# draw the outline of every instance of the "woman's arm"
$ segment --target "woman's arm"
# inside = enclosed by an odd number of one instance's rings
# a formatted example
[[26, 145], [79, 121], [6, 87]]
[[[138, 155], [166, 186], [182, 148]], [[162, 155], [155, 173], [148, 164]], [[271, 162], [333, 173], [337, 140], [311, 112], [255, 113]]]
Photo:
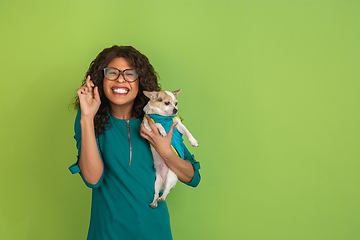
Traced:
[[193, 179], [194, 173], [193, 165], [187, 160], [185, 160], [181, 158], [171, 149], [171, 153], [168, 154], [163, 157], [165, 161], [168, 166], [178, 177], [180, 181], [188, 183]]
[[151, 144], [165, 161], [168, 166], [178, 177], [180, 181], [190, 183], [194, 175], [194, 169], [192, 164], [188, 161], [181, 158], [172, 150], [171, 145], [171, 140], [173, 131], [176, 125], [176, 123], [173, 124], [171, 128], [166, 137], [162, 137], [154, 124], [148, 116], [146, 116], [148, 120], [149, 125], [153, 131], [149, 131], [145, 128], [142, 122], [141, 129], [141, 136], [148, 140]]
[[92, 81], [90, 81], [90, 76], [88, 76], [85, 85], [80, 88], [77, 92], [80, 101], [81, 115], [80, 126], [81, 124], [81, 150], [79, 162], [79, 167], [83, 176], [88, 183], [92, 184], [96, 184], [100, 179], [102, 175], [103, 171], [103, 165], [98, 149], [95, 136], [94, 123], [94, 117], [98, 110], [101, 103], [97, 86], [93, 90], [94, 85]]
[[103, 164], [99, 152], [96, 141], [94, 127], [94, 123], [93, 119], [84, 118], [82, 117], [80, 121], [81, 127], [81, 135], [82, 133], [81, 142], [81, 150], [79, 162], [79, 167], [83, 176], [88, 183], [95, 185], [100, 179], [102, 175], [103, 171]]

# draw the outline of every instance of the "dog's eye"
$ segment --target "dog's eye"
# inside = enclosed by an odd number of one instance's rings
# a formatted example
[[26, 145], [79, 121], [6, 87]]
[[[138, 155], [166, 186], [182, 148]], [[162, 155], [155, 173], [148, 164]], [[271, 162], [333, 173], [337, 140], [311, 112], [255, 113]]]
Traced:
[[160, 98], [157, 99], [158, 102], [162, 102], [162, 99]]
[[166, 105], [169, 105], [171, 103], [167, 101], [163, 103]]
[[177, 106], [178, 102], [177, 103], [176, 101], [175, 106]]

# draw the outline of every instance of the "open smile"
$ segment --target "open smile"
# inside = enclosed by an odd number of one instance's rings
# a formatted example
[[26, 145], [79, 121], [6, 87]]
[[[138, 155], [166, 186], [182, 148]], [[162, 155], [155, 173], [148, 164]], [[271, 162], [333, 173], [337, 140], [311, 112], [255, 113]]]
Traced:
[[125, 87], [112, 87], [111, 90], [112, 90], [114, 94], [119, 94], [123, 95], [128, 93], [130, 90], [129, 88]]

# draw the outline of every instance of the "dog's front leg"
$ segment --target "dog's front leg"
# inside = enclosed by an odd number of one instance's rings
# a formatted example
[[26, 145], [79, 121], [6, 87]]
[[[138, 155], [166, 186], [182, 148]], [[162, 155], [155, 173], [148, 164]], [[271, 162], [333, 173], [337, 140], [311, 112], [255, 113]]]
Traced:
[[[159, 123], [154, 123], [160, 134], [161, 134], [164, 138], [167, 134], [165, 130], [161, 124]], [[149, 124], [147, 119], [144, 119], [144, 126], [147, 130], [152, 131], [152, 130]]]
[[163, 126], [161, 125], [163, 124], [158, 123], [154, 123], [158, 130], [160, 134], [161, 134], [164, 138], [167, 134]]
[[147, 119], [145, 118], [143, 122], [144, 122], [144, 126], [148, 131], [152, 131], [151, 127], [150, 127]]
[[175, 120], [178, 124], [177, 123], [176, 127], [179, 132], [187, 137], [192, 146], [197, 147], [198, 147], [198, 142], [188, 130], [182, 123], [179, 119], [176, 118]]

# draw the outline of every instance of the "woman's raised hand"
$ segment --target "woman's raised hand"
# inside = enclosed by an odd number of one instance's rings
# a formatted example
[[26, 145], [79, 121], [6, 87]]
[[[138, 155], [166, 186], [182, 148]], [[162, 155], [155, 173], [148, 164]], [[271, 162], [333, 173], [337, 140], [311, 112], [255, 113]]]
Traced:
[[88, 76], [84, 85], [77, 90], [77, 93], [79, 97], [81, 112], [82, 117], [89, 117], [94, 118], [100, 106], [101, 102], [98, 90], [98, 87], [95, 87], [94, 83], [91, 81], [90, 76]]

